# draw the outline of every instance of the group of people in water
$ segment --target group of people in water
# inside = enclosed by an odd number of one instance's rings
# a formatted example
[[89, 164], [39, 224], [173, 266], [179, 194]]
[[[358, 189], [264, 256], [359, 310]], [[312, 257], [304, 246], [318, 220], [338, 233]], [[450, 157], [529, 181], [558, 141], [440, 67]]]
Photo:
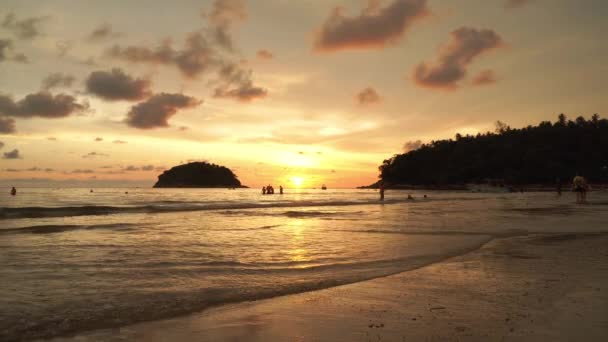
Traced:
[[[267, 195], [274, 194], [274, 189], [272, 185], [267, 185], [269, 186], [264, 186], [262, 189], [262, 193], [263, 195]], [[279, 186], [279, 194], [283, 194], [283, 187], [281, 186]]]

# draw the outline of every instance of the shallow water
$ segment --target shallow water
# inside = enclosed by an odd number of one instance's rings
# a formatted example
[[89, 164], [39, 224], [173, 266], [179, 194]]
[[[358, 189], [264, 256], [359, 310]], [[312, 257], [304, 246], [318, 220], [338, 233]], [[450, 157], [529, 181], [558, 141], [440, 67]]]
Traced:
[[[473, 194], [461, 192], [427, 192], [427, 200], [418, 192], [388, 191], [384, 205], [377, 201], [377, 192], [370, 190], [290, 190], [284, 195], [262, 196], [257, 190], [179, 189], [95, 189], [93, 193], [86, 189], [21, 189], [17, 197], [0, 196], [0, 340], [46, 337], [179, 315], [201, 310], [209, 306], [311, 290], [378, 277], [414, 268], [477, 248], [493, 237], [534, 232], [608, 231], [608, 193], [591, 193], [592, 205], [577, 206], [571, 193], [558, 198], [550, 193], [504, 194]], [[406, 201], [407, 193], [412, 193], [417, 200]]]

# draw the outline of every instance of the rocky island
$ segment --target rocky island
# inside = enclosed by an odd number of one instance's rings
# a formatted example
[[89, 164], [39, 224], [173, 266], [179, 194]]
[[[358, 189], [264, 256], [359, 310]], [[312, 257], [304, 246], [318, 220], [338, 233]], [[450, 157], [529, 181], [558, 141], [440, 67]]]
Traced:
[[158, 176], [158, 180], [153, 188], [240, 188], [244, 188], [238, 178], [230, 169], [223, 166], [205, 162], [193, 162], [173, 167]]

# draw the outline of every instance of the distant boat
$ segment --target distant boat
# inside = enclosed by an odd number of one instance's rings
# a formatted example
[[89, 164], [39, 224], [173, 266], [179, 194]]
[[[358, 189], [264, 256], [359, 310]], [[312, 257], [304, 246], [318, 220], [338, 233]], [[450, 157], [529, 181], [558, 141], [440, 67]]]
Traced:
[[323, 184], [321, 188], [323, 190], [327, 190], [327, 188], [325, 184]]

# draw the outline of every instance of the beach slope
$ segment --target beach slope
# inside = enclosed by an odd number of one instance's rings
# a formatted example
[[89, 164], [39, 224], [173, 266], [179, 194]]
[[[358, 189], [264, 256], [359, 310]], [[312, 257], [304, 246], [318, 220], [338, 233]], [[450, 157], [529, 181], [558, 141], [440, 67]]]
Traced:
[[550, 340], [555, 341], [581, 340], [590, 341], [604, 341], [608, 339], [608, 234], [556, 234], [519, 236], [494, 240], [474, 252], [415, 270], [383, 278], [317, 291], [246, 303], [224, 306], [186, 317], [143, 323], [119, 329], [101, 330], [66, 339], [164, 341], [190, 340], [209, 341], [437, 341], [453, 340], [468, 341]]

